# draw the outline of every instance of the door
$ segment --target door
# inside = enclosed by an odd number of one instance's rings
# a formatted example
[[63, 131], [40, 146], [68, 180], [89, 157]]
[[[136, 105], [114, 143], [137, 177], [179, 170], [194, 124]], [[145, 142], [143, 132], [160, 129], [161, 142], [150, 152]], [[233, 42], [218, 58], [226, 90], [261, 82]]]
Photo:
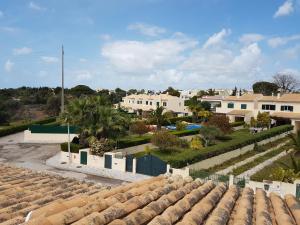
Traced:
[[110, 155], [104, 155], [104, 167], [108, 169], [111, 169], [112, 167], [112, 156]]
[[80, 164], [87, 165], [87, 152], [81, 151], [80, 154]]
[[133, 156], [131, 155], [127, 155], [126, 158], [126, 172], [132, 172], [133, 166]]
[[138, 158], [137, 157], [136, 172], [139, 173], [152, 176], [158, 176], [158, 175], [166, 173], [167, 168], [167, 164], [165, 162], [158, 158], [154, 156], [150, 155], [145, 155], [145, 156]]

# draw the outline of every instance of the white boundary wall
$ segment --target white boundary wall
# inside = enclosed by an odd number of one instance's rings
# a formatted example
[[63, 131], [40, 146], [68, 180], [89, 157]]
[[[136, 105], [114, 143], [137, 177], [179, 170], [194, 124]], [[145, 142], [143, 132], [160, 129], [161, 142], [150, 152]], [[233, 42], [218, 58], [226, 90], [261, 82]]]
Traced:
[[[218, 165], [224, 162], [247, 152], [253, 150], [254, 146], [254, 144], [252, 144], [241, 148], [224, 153], [217, 156], [212, 157], [190, 165], [188, 167], [191, 169], [207, 169], [216, 165]], [[292, 132], [290, 131], [289, 131], [273, 137], [263, 140], [257, 143], [259, 145], [263, 145], [276, 140], [284, 137], [288, 134]]]
[[289, 183], [282, 182], [276, 181], [270, 181], [260, 182], [252, 181], [250, 180], [247, 184], [246, 182], [246, 187], [249, 187], [256, 191], [256, 189], [261, 189], [265, 190], [269, 195], [272, 192], [274, 192], [278, 194], [282, 197], [287, 194], [291, 194], [295, 196], [296, 196], [296, 188], [297, 184], [300, 184], [300, 180], [296, 180], [293, 184]]
[[[24, 133], [24, 142], [33, 143], [60, 143], [67, 142], [68, 140], [68, 134], [47, 133], [31, 133], [31, 131], [29, 130], [25, 130]], [[70, 138], [71, 140], [75, 137], [79, 135], [75, 134], [70, 134]]]

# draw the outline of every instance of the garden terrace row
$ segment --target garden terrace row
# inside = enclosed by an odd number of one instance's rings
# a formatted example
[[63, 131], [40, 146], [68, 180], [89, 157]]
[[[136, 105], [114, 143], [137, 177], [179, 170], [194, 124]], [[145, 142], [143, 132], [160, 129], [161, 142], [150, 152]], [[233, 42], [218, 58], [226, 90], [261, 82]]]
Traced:
[[[60, 225], [65, 224], [84, 225], [109, 224], [113, 225], [164, 224], [209, 224], [213, 225], [224, 224], [236, 225], [241, 224], [274, 224], [281, 225], [300, 224], [300, 205], [294, 196], [288, 195], [282, 198], [272, 193], [269, 198], [263, 190], [257, 190], [255, 194], [251, 188], [240, 189], [235, 186], [228, 187], [222, 183], [216, 185], [212, 182], [203, 183], [199, 180], [188, 178], [160, 176], [137, 182], [126, 184], [109, 190], [100, 189], [94, 186], [90, 186], [80, 193], [75, 191], [85, 184], [67, 183], [67, 179], [36, 173], [21, 169], [1, 165], [1, 202], [12, 200], [20, 202], [18, 208], [14, 203], [1, 205], [1, 215], [8, 215], [2, 224], [18, 224], [23, 223], [25, 214], [23, 210], [31, 206], [33, 211], [27, 225]], [[72, 186], [74, 195], [63, 199], [60, 195], [42, 206], [38, 204], [34, 196], [39, 194], [41, 189], [44, 193], [52, 193], [59, 189], [62, 180], [67, 187]]]

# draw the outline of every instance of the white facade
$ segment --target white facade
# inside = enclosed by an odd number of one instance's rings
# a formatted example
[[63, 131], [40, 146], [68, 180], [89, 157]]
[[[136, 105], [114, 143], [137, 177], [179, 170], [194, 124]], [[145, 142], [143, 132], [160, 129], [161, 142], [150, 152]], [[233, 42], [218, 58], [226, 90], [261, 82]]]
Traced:
[[260, 112], [268, 112], [272, 117], [277, 118], [283, 118], [291, 120], [291, 124], [295, 126], [295, 129], [299, 130], [300, 126], [300, 94], [288, 94], [273, 96], [264, 96], [261, 94], [248, 94], [241, 96], [229, 96], [225, 98], [221, 101], [221, 107], [216, 107], [216, 112], [226, 114], [229, 118], [231, 122], [239, 120], [243, 120], [249, 124], [251, 117], [256, 118], [259, 111]]
[[141, 94], [137, 95], [133, 94], [135, 95], [131, 95], [124, 97], [123, 97], [122, 101], [120, 104], [121, 107], [130, 112], [136, 112], [140, 110], [145, 111], [151, 111], [156, 109], [156, 108], [161, 106], [165, 108], [165, 111], [172, 111], [178, 115], [179, 116], [183, 116], [192, 114], [191, 113], [185, 105], [184, 106], [185, 99], [179, 97], [173, 96], [166, 94], [153, 95]]

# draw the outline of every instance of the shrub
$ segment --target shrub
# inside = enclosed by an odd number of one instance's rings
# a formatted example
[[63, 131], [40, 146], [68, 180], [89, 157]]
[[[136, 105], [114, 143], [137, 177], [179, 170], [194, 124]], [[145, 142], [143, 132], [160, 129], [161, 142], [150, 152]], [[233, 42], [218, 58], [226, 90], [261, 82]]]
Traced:
[[179, 131], [185, 130], [186, 126], [186, 124], [181, 121], [177, 121], [176, 124], [176, 130]]
[[186, 139], [182, 139], [178, 138], [177, 145], [177, 147], [182, 148], [188, 148], [189, 147], [189, 143]]
[[222, 134], [221, 130], [219, 128], [212, 126], [206, 126], [201, 128], [199, 134], [200, 132], [200, 134], [205, 141], [205, 146], [207, 147], [209, 145], [213, 144], [213, 143], [217, 136], [221, 136]]
[[[79, 151], [82, 147], [81, 145], [73, 143], [70, 143], [70, 151], [73, 153], [79, 153]], [[62, 143], [61, 146], [61, 151], [66, 152], [68, 152], [68, 142], [64, 142], [66, 143]]]
[[145, 123], [146, 122], [139, 120], [141, 121], [137, 121], [131, 124], [130, 127], [130, 132], [135, 133], [133, 134], [137, 134], [141, 136], [141, 135], [146, 133], [149, 132], [150, 129], [149, 128]]
[[91, 153], [92, 155], [103, 156], [105, 152], [107, 152], [112, 151], [114, 147], [114, 143], [110, 140], [106, 138], [106, 139], [103, 138], [99, 140], [94, 137], [91, 137], [89, 141]]
[[166, 131], [159, 131], [155, 133], [154, 134], [151, 139], [151, 143], [156, 146], [162, 151], [168, 151], [172, 148], [177, 146], [178, 144], [178, 137]]
[[229, 118], [225, 115], [213, 115], [209, 120], [209, 125], [214, 126], [218, 128], [225, 134], [231, 133], [232, 132], [232, 128], [229, 122]]
[[199, 149], [203, 148], [202, 141], [200, 138], [201, 137], [193, 137], [190, 143], [190, 148], [194, 150], [201, 150]]
[[192, 164], [211, 157], [215, 156], [249, 145], [275, 136], [291, 130], [294, 128], [290, 125], [285, 125], [277, 127], [252, 135], [246, 137], [236, 138], [229, 141], [220, 143], [216, 145], [211, 146], [201, 149], [201, 151], [192, 151], [186, 152], [186, 151], [182, 154], [171, 155], [162, 159], [169, 163], [172, 167], [177, 168], [185, 167], [188, 164]]
[[243, 126], [245, 123], [244, 121], [236, 121], [238, 122], [234, 122], [230, 123], [230, 126], [233, 127]]

